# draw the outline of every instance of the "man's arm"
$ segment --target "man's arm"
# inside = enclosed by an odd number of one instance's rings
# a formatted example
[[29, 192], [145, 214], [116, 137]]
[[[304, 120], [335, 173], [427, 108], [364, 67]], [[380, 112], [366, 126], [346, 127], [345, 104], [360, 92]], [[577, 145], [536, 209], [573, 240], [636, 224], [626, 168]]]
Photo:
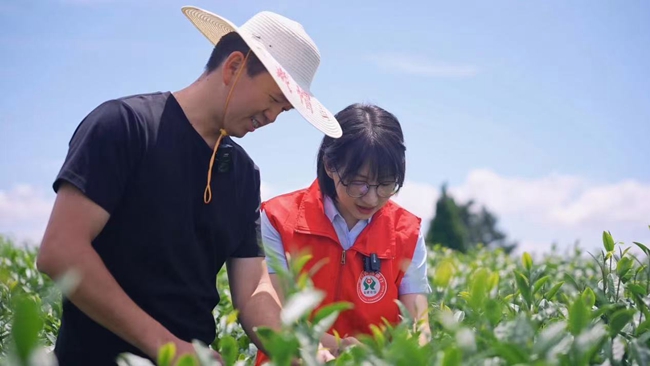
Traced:
[[414, 320], [417, 328], [421, 331], [421, 335], [419, 339], [421, 345], [428, 342], [431, 334], [429, 325], [428, 308], [428, 301], [427, 296], [431, 291], [428, 278], [427, 259], [427, 250], [424, 238], [424, 234], [421, 227], [412, 259], [399, 286], [399, 295], [398, 299], [402, 302]]
[[[73, 270], [82, 277], [76, 288], [66, 297], [92, 319], [150, 356], [155, 356], [159, 346], [168, 341], [177, 340], [170, 333], [138, 307], [125, 293], [109, 272], [91, 243], [102, 230], [121, 200], [131, 173], [136, 169], [145, 147], [147, 129], [127, 105], [117, 100], [103, 103], [88, 114], [76, 129], [70, 141], [67, 156], [53, 186], [57, 195], [39, 252], [37, 263], [38, 269], [56, 280], [68, 271]], [[182, 351], [188, 350], [187, 344], [177, 343], [177, 347]]]
[[59, 189], [37, 258], [38, 269], [55, 280], [70, 270], [74, 270], [81, 278], [77, 286], [67, 297], [82, 311], [95, 321], [155, 359], [158, 348], [167, 342], [173, 341], [182, 352], [192, 351], [191, 344], [179, 340], [159, 323], [141, 309], [129, 298], [106, 268], [101, 259], [91, 245], [92, 240], [96, 237], [109, 219], [109, 215], [106, 211], [86, 197], [75, 186], [65, 183]]
[[428, 313], [428, 302], [426, 294], [405, 294], [399, 296], [399, 300], [403, 303], [406, 308], [415, 322], [416, 328], [421, 332], [419, 340], [420, 345], [424, 345], [430, 340], [431, 334]]
[[281, 309], [281, 302], [271, 282], [264, 257], [251, 257], [249, 258], [232, 258], [228, 260], [227, 265], [228, 275], [233, 304], [235, 308], [239, 310], [241, 324], [247, 334], [258, 348], [264, 353], [263, 345], [252, 328], [257, 327], [269, 327], [278, 331], [281, 327], [280, 313]]

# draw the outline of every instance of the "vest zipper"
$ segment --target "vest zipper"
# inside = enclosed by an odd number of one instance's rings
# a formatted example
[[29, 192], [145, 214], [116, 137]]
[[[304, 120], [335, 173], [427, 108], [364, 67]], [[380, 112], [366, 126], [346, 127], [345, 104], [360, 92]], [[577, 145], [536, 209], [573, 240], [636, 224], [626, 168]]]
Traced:
[[337, 283], [338, 285], [336, 291], [335, 302], [339, 301], [340, 296], [341, 282], [340, 284], [341, 278], [341, 273], [346, 261], [346, 250], [343, 250], [341, 257], [341, 264], [339, 267]]

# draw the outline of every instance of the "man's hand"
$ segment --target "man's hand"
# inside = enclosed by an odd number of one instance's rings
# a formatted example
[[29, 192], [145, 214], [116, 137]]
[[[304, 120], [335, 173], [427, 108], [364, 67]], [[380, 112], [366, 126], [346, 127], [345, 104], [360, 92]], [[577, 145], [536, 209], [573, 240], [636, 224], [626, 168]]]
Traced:
[[359, 345], [362, 343], [353, 337], [347, 337], [342, 339], [338, 350], [337, 350], [336, 354], [337, 358], [339, 354], [346, 349], [353, 346]]
[[[171, 364], [175, 365], [179, 358], [186, 354], [191, 354], [198, 358], [193, 343], [187, 342], [180, 340], [175, 341], [176, 350], [175, 357]], [[224, 365], [224, 362], [220, 354], [216, 351], [210, 348], [209, 348], [211, 355], [213, 359], [218, 361], [222, 365]], [[157, 358], [153, 358], [154, 360]]]
[[316, 359], [321, 362], [327, 362], [335, 359], [335, 357], [328, 349], [322, 348], [319, 347], [319, 350], [317, 354]]
[[[327, 349], [323, 348], [321, 344], [319, 344], [319, 348], [317, 353], [316, 356], [316, 360], [324, 363], [335, 359], [334, 355]], [[291, 365], [294, 366], [299, 366], [303, 365], [303, 363], [302, 359], [295, 359], [291, 361]]]
[[340, 339], [339, 343], [337, 343], [336, 338], [332, 335], [326, 332], [321, 339], [321, 341], [323, 348], [329, 350], [334, 357], [338, 357], [342, 351], [352, 346], [361, 344], [356, 338], [352, 337], [347, 337]]
[[334, 347], [332, 350], [332, 354], [334, 357], [338, 357], [343, 351], [350, 347], [361, 344], [356, 338], [352, 337], [348, 337], [341, 339], [339, 344], [338, 347]]
[[430, 341], [431, 335], [431, 331], [429, 323], [428, 310], [428, 303], [426, 295], [422, 294], [407, 294], [399, 296], [399, 300], [403, 303], [406, 308], [415, 321], [417, 328], [420, 332], [419, 343], [421, 346], [426, 344]]

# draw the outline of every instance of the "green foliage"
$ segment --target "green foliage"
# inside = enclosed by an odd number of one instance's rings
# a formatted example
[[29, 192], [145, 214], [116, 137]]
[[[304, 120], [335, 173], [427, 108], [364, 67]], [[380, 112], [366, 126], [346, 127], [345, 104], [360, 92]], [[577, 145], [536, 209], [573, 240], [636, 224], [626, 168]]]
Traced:
[[36, 267], [36, 251], [32, 248], [21, 248], [14, 245], [6, 238], [0, 235], [0, 360], [10, 356], [14, 357], [13, 364], [27, 366], [31, 350], [38, 347], [51, 347], [55, 341], [60, 323], [61, 305], [59, 298], [60, 292], [49, 278], [39, 273]]
[[441, 243], [448, 247], [461, 252], [465, 252], [468, 248], [467, 241], [467, 230], [461, 219], [459, 210], [453, 198], [447, 194], [445, 185], [443, 186], [441, 195], [436, 204], [435, 215], [431, 222], [426, 239], [427, 243]]
[[510, 253], [516, 248], [517, 243], [508, 241], [507, 235], [498, 228], [498, 220], [495, 214], [491, 212], [484, 206], [477, 210], [474, 208], [475, 202], [471, 200], [466, 203], [458, 205], [458, 210], [466, 231], [467, 247], [474, 247], [480, 245], [488, 247], [502, 248], [506, 253]]
[[497, 226], [498, 218], [484, 206], [479, 209], [474, 208], [475, 202], [471, 200], [464, 204], [457, 204], [453, 198], [446, 190], [446, 184], [441, 187], [441, 195], [436, 204], [435, 214], [430, 224], [426, 239], [429, 244], [439, 244], [464, 253], [469, 249], [481, 246], [492, 248], [500, 248], [510, 254], [517, 246], [517, 242], [510, 242], [505, 234]]
[[[433, 291], [429, 298], [430, 343], [420, 346], [416, 323], [401, 304], [403, 319], [397, 324], [377, 324], [369, 335], [359, 337], [361, 344], [344, 349], [330, 365], [571, 365], [644, 365], [650, 363], [650, 311], [647, 300], [650, 287], [650, 266], [647, 247], [639, 242], [628, 248], [615, 241], [609, 232], [604, 232], [602, 249], [599, 253], [584, 253], [580, 250], [534, 258], [526, 253], [516, 257], [508, 255], [503, 249], [489, 250], [474, 248], [462, 253], [437, 245], [432, 248], [428, 260]], [[50, 302], [52, 283], [26, 269], [33, 268], [34, 251], [14, 248], [4, 242], [1, 253], [11, 256], [12, 261], [2, 261], [0, 286], [3, 304], [12, 304], [11, 309], [3, 307], [0, 319], [3, 333], [1, 353], [17, 365], [45, 365], [43, 347], [51, 346], [57, 330], [47, 324], [58, 324], [52, 317], [56, 302]], [[288, 365], [299, 358], [304, 365], [320, 365], [316, 358], [318, 340], [341, 312], [349, 309], [349, 304], [339, 303], [319, 308], [324, 295], [313, 288], [309, 276], [300, 272], [308, 257], [300, 256], [290, 260], [291, 270], [279, 272], [287, 295], [287, 304], [282, 313], [283, 327], [279, 332], [264, 328], [256, 329], [269, 352], [272, 365]], [[223, 297], [214, 314], [218, 332], [217, 339], [211, 346], [194, 342], [198, 356], [177, 359], [172, 345], [161, 348], [157, 364], [170, 366], [189, 365], [217, 365], [210, 358], [210, 348], [218, 350], [228, 366], [253, 364], [256, 350], [237, 321], [237, 312], [233, 309], [227, 285], [227, 272], [221, 271], [217, 282]], [[144, 365], [143, 361], [132, 355], [120, 355], [120, 365]]]

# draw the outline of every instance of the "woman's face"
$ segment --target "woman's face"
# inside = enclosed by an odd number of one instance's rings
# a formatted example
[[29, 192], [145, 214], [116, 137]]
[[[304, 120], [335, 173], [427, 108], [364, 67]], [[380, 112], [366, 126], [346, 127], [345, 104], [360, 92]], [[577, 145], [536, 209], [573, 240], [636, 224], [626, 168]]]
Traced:
[[347, 180], [343, 181], [337, 171], [329, 170], [327, 172], [330, 177], [334, 180], [337, 196], [337, 208], [347, 223], [350, 229], [360, 220], [365, 220], [370, 218], [386, 204], [394, 192], [397, 185], [395, 176], [380, 177], [376, 178], [371, 176], [368, 164], [365, 164], [356, 175], [351, 175]]

